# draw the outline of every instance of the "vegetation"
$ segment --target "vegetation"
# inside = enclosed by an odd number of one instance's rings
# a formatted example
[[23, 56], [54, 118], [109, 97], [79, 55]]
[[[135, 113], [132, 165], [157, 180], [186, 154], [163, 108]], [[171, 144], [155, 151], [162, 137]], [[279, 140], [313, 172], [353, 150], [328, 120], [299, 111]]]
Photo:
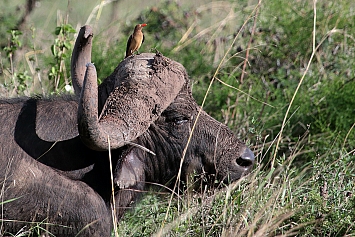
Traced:
[[[201, 186], [201, 191], [181, 190], [180, 195], [172, 194], [165, 189], [153, 191], [143, 196], [141, 202], [121, 220], [118, 231], [120, 236], [337, 236], [355, 236], [355, 130], [355, 56], [355, 4], [351, 1], [330, 1], [320, 0], [315, 4], [310, 1], [284, 1], [280, 0], [205, 2], [201, 0], [198, 6], [191, 7], [187, 1], [179, 5], [170, 0], [141, 11], [131, 22], [120, 19], [105, 27], [105, 19], [96, 18], [93, 58], [101, 80], [109, 74], [123, 58], [127, 38], [136, 23], [149, 23], [144, 29], [146, 40], [139, 52], [159, 51], [184, 65], [192, 80], [194, 96], [207, 112], [234, 130], [255, 152], [258, 163], [252, 174], [233, 184], [213, 190]], [[38, 42], [35, 28], [29, 25], [25, 33], [12, 28], [1, 29], [0, 35], [7, 35], [7, 42], [1, 50], [0, 95], [5, 96], [44, 94], [63, 92], [70, 85], [69, 70], [70, 53], [75, 37], [73, 29], [77, 22], [62, 21], [51, 36], [52, 43], [42, 44]], [[7, 13], [0, 15], [10, 23], [14, 21]]]

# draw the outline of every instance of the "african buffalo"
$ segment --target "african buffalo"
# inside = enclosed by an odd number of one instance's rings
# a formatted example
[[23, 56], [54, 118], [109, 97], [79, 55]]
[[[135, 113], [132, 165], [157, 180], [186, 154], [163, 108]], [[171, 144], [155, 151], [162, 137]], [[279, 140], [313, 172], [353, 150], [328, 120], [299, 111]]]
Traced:
[[0, 118], [2, 122], [2, 135], [0, 139], [0, 173], [3, 181], [1, 190], [3, 231], [15, 232], [33, 222], [44, 223], [44, 227], [58, 236], [66, 236], [75, 235], [80, 231], [81, 236], [109, 236], [112, 225], [111, 210], [111, 187], [109, 154], [114, 168], [113, 173], [115, 192], [116, 215], [119, 219], [138, 193], [145, 188], [147, 183], [157, 183], [165, 185], [176, 178], [180, 171], [182, 181], [191, 174], [213, 174], [220, 181], [234, 181], [251, 170], [254, 163], [254, 155], [246, 145], [237, 139], [228, 127], [213, 119], [198, 106], [192, 96], [187, 73], [182, 65], [159, 54], [143, 54], [129, 57], [120, 63], [113, 73], [98, 86], [95, 66], [91, 63], [91, 46], [92, 34], [90, 26], [84, 26], [79, 33], [72, 55], [72, 77], [75, 95], [66, 95], [48, 98], [32, 98], [4, 99], [0, 101]]

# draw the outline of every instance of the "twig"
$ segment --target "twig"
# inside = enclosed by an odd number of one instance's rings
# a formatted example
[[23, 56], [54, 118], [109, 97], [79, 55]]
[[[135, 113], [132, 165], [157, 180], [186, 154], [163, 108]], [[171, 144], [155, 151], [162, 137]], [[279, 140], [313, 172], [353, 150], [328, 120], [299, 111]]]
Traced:
[[273, 106], [256, 98], [247, 93], [242, 90], [240, 90], [240, 89], [230, 85], [227, 83], [226, 83], [218, 78], [216, 77], [215, 79], [224, 85], [228, 87], [236, 90], [250, 98], [261, 103], [265, 106], [269, 106], [270, 107], [275, 108], [275, 106]]

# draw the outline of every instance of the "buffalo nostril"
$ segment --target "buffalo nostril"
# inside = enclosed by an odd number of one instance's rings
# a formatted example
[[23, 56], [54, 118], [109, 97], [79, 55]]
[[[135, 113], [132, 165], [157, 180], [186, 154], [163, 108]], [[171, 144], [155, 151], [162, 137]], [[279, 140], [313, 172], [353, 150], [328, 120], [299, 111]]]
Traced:
[[253, 152], [248, 148], [246, 148], [242, 155], [238, 158], [236, 159], [236, 163], [240, 166], [245, 167], [249, 167], [253, 165], [255, 161], [255, 158]]

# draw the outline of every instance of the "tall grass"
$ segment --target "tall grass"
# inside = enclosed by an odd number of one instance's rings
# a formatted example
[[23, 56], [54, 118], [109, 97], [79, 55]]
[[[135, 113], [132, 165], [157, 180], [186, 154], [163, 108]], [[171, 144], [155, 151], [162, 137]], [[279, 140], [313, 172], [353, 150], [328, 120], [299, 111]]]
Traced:
[[[352, 132], [354, 120], [335, 121], [329, 118], [334, 114], [326, 107], [334, 102], [343, 109], [334, 111], [346, 119], [353, 102], [346, 105], [343, 101], [352, 101], [354, 93], [347, 93], [347, 83], [353, 83], [353, 76], [342, 74], [355, 61], [351, 60], [345, 64], [334, 63], [344, 56], [335, 54], [334, 49], [341, 47], [352, 52], [352, 46], [343, 44], [350, 35], [339, 28], [339, 22], [346, 27], [344, 17], [355, 19], [351, 11], [344, 11], [350, 3], [337, 4], [326, 3], [310, 5], [304, 2], [298, 2], [297, 6], [302, 6], [301, 11], [283, 2], [263, 2], [261, 7], [260, 17], [257, 29], [249, 16], [258, 5], [244, 16], [248, 19], [228, 41], [230, 45], [225, 45], [225, 54], [216, 70], [216, 74], [195, 79], [195, 93], [207, 110], [238, 130], [241, 136], [249, 138], [247, 142], [253, 145], [258, 156], [259, 165], [252, 175], [213, 194], [208, 193], [189, 195], [182, 195], [185, 204], [172, 204], [166, 199], [160, 200], [149, 196], [122, 221], [119, 228], [123, 235], [134, 236], [279, 236], [324, 236], [334, 236], [353, 235], [354, 207], [354, 173], [352, 151], [354, 141], [347, 139]], [[346, 94], [338, 95], [336, 103], [325, 91], [332, 91], [337, 80], [344, 87]], [[199, 49], [197, 45], [205, 40], [200, 33], [196, 32], [199, 37], [191, 37], [190, 45], [196, 42], [195, 49], [206, 52], [206, 45]], [[198, 28], [193, 21], [181, 38]], [[333, 77], [331, 81], [327, 81], [333, 70], [343, 76]], [[323, 10], [330, 6], [329, 13], [333, 19], [329, 21], [329, 16]], [[336, 68], [323, 68], [328, 64], [337, 64]], [[154, 222], [147, 219], [140, 221], [145, 216], [152, 216]], [[207, 56], [203, 59], [213, 65], [212, 59]], [[333, 39], [343, 37], [340, 45]], [[250, 53], [249, 59], [243, 57], [248, 49]], [[322, 57], [333, 60], [323, 64]], [[245, 39], [240, 39], [238, 32], [243, 32]], [[245, 44], [249, 49], [238, 48]], [[274, 17], [270, 23], [265, 18]], [[257, 34], [247, 33], [255, 29]], [[240, 80], [242, 75], [246, 75], [244, 81]], [[281, 26], [276, 24], [280, 21], [284, 21]], [[139, 223], [132, 226], [132, 220]], [[175, 47], [173, 52], [182, 48]], [[349, 152], [340, 152], [345, 148]], [[169, 213], [168, 217], [162, 213]]]

